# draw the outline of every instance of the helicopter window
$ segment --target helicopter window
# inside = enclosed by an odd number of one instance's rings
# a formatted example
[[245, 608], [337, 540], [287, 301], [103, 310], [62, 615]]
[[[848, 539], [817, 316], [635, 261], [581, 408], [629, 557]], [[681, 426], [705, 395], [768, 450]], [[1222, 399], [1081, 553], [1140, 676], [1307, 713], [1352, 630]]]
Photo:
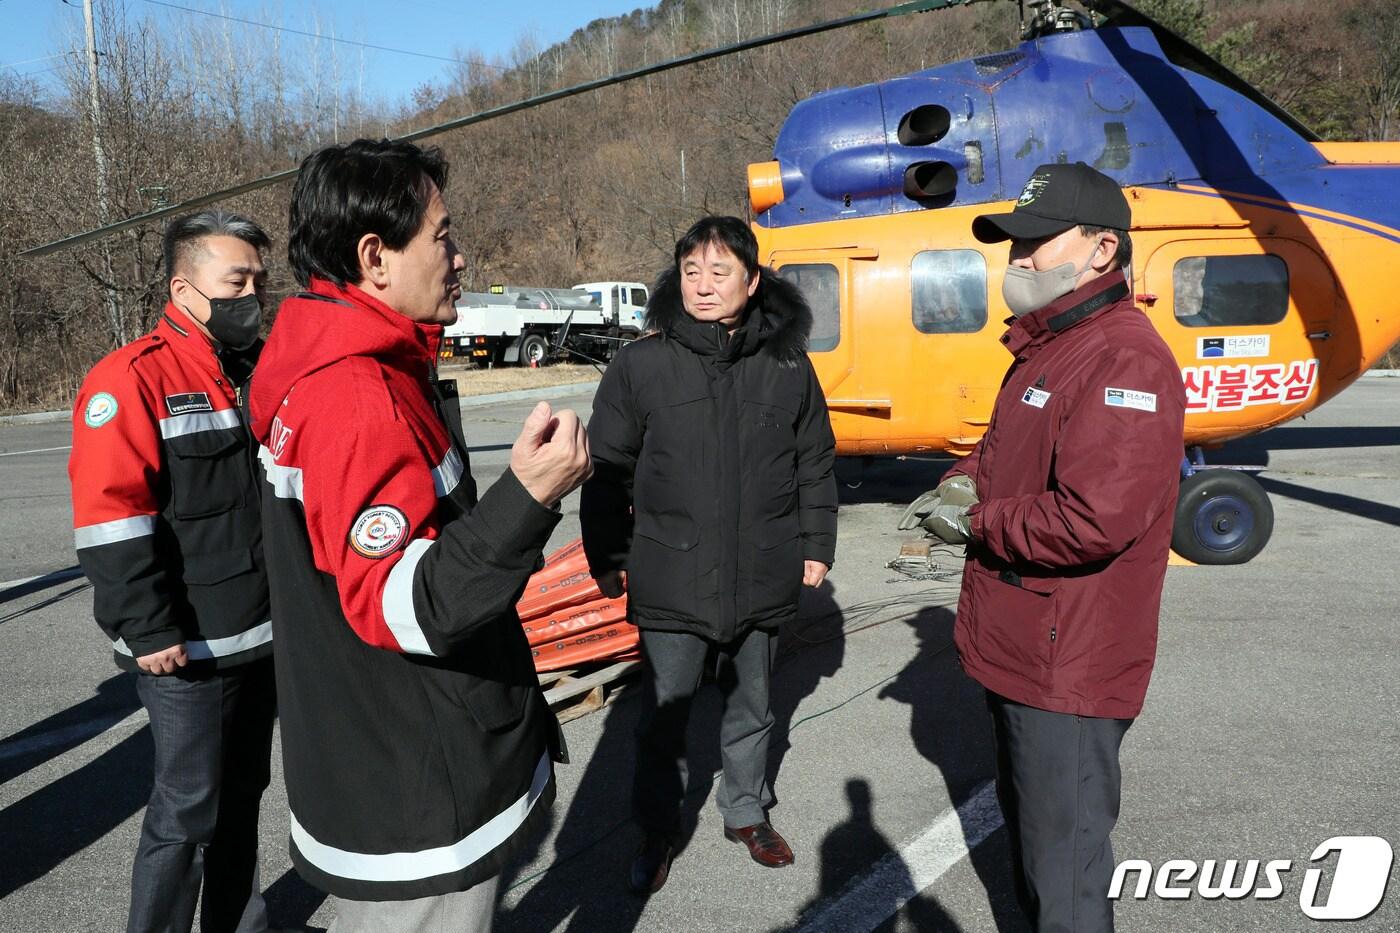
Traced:
[[813, 352], [833, 351], [840, 343], [840, 305], [838, 272], [834, 265], [823, 263], [808, 264], [789, 264], [781, 267], [778, 272], [784, 279], [795, 285], [802, 293], [813, 313], [813, 323], [809, 339], [809, 350]]
[[987, 275], [985, 257], [977, 250], [921, 251], [914, 256], [911, 267], [913, 322], [919, 332], [932, 334], [979, 332], [987, 323]]
[[1180, 323], [1189, 327], [1233, 326], [1271, 324], [1282, 321], [1287, 313], [1289, 294], [1288, 268], [1283, 259], [1275, 254], [1191, 257], [1178, 260], [1173, 269], [1174, 314]]

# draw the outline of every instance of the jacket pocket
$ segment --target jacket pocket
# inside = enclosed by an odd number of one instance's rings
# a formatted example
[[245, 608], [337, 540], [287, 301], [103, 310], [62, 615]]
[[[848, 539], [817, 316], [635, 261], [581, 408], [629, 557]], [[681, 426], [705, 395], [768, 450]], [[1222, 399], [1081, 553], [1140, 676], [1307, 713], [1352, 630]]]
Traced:
[[753, 530], [753, 560], [747, 571], [748, 619], [757, 620], [794, 609], [799, 598], [803, 572], [803, 548], [796, 515], [789, 515], [764, 522]]
[[252, 481], [246, 443], [241, 429], [201, 432], [169, 438], [166, 443], [169, 454], [168, 464], [171, 493], [171, 505], [175, 517], [183, 519], [199, 518], [222, 513], [243, 507]]
[[531, 688], [527, 686], [508, 684], [492, 681], [480, 681], [467, 690], [464, 698], [466, 707], [483, 731], [495, 733], [507, 730], [519, 723], [524, 715]]
[[217, 584], [254, 569], [254, 563], [251, 550], [246, 547], [229, 550], [187, 555], [184, 560], [183, 579], [186, 584], [207, 586]]
[[1044, 683], [1043, 675], [1053, 663], [1058, 632], [1057, 591], [1059, 578], [1024, 579], [1011, 571], [998, 572], [970, 564], [968, 570], [974, 599], [976, 651], [995, 666]]
[[628, 564], [629, 604], [634, 607], [690, 615], [697, 611], [697, 558], [700, 533], [698, 524], [687, 515], [674, 512], [654, 513], [640, 512], [636, 515], [635, 533]]

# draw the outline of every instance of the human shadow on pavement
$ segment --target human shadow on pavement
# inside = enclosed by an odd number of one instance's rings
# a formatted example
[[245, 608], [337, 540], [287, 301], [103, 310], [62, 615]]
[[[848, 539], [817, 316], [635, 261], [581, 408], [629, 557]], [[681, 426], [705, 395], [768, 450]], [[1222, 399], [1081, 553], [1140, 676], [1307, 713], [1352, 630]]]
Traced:
[[[818, 895], [800, 911], [799, 930], [840, 931], [858, 925], [862, 930], [871, 919], [892, 918], [902, 912], [905, 925], [923, 933], [960, 933], [961, 928], [932, 897], [925, 897], [916, 891], [910, 870], [892, 843], [880, 832], [874, 817], [874, 802], [869, 782], [862, 778], [847, 780], [845, 789], [849, 810], [846, 819], [827, 833], [820, 847], [820, 873]], [[869, 882], [863, 885], [854, 880], [863, 877]]]
[[[635, 749], [635, 726], [641, 710], [641, 686], [632, 686], [627, 694], [598, 715], [605, 716], [600, 737], [586, 763], [579, 760], [578, 750], [572, 750], [573, 763], [556, 767], [561, 779], [570, 768], [583, 769], [551, 845], [555, 854], [541, 876], [523, 875], [518, 868], [503, 874], [501, 888], [506, 900], [512, 887], [535, 882], [510, 909], [498, 910], [494, 929], [499, 933], [534, 933], [557, 930], [627, 933], [635, 929], [646, 902], [628, 891], [628, 870], [641, 836], [631, 822], [631, 788]], [[560, 821], [559, 811], [565, 800], [562, 786], [554, 821]]]
[[146, 804], [153, 786], [152, 766], [154, 751], [149, 726], [143, 726], [95, 759], [0, 810], [0, 852], [7, 853], [0, 860], [0, 898], [37, 879], [107, 835]]
[[293, 868], [289, 868], [271, 885], [266, 888], [263, 893], [272, 927], [276, 929], [316, 930], [307, 926], [309, 920], [323, 904], [328, 895], [304, 881]]
[[[607, 710], [601, 735], [583, 771], [553, 843], [555, 858], [541, 878], [503, 877], [503, 890], [534, 880], [534, 885], [511, 909], [499, 911], [495, 929], [500, 933], [565, 929], [579, 933], [628, 933], [636, 928], [647, 901], [627, 890], [630, 866], [642, 836], [632, 819], [631, 791], [636, 749], [635, 727], [642, 711], [642, 689], [637, 687]], [[790, 745], [788, 738], [794, 712], [822, 679], [838, 671], [843, 659], [843, 621], [829, 582], [817, 590], [803, 589], [797, 622], [781, 635], [770, 690], [775, 718], [767, 768], [777, 807], [777, 772]], [[719, 736], [723, 692], [732, 684], [732, 668], [723, 654], [715, 651], [707, 665], [706, 679], [691, 705], [687, 735], [688, 777], [682, 816], [682, 832], [673, 861], [672, 874], [687, 872], [685, 850], [711, 797], [721, 764]], [[748, 857], [739, 846], [732, 851], [735, 859]]]
[[[792, 746], [791, 734], [800, 704], [814, 693], [823, 680], [835, 676], [843, 665], [845, 654], [845, 617], [835, 599], [835, 587], [829, 579], [817, 588], [804, 587], [800, 595], [798, 619], [781, 630], [770, 695], [774, 719], [770, 741], [768, 774], [776, 809], [781, 789], [780, 774], [783, 761]], [[774, 817], [775, 826], [780, 819], [780, 814]]]
[[135, 673], [122, 672], [113, 675], [98, 685], [94, 695], [13, 734], [0, 741], [0, 785], [80, 745], [105, 731], [138, 709], [140, 705], [135, 689]]
[[[991, 724], [983, 689], [961, 671], [953, 644], [954, 611], [947, 607], [924, 607], [911, 622], [919, 642], [919, 652], [878, 696], [909, 704], [911, 712], [911, 737], [917, 751], [939, 772], [947, 787], [947, 798], [961, 808], [977, 793], [986, 792], [995, 775], [995, 754]], [[1016, 900], [1007, 834], [998, 817], [995, 831], [963, 810], [958, 810], [969, 851], [969, 861], [987, 895], [997, 929], [1003, 933], [1025, 933], [1028, 929]]]

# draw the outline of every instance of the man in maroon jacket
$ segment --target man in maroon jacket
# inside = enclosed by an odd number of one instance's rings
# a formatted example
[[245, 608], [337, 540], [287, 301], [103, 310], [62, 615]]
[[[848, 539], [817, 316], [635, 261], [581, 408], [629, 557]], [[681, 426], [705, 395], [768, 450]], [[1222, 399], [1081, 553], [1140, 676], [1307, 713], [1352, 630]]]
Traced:
[[988, 433], [933, 494], [907, 512], [903, 526], [921, 525], [949, 543], [967, 543], [968, 553], [954, 636], [965, 671], [986, 688], [997, 744], [998, 792], [1010, 835], [1018, 897], [1034, 931], [1112, 931], [1112, 905], [1106, 896], [1115, 864], [1109, 837], [1119, 812], [1121, 740], [1141, 708], [1154, 660], [1159, 609], [1178, 488], [1185, 400], [1177, 363], [1145, 315], [1134, 306], [1125, 272], [1131, 257], [1130, 208], [1116, 182], [1082, 163], [1044, 165], [1034, 171], [1012, 213], [976, 217], [972, 230], [981, 242], [1012, 241], [1002, 294], [1015, 317], [1002, 341], [1014, 358], [997, 399]]

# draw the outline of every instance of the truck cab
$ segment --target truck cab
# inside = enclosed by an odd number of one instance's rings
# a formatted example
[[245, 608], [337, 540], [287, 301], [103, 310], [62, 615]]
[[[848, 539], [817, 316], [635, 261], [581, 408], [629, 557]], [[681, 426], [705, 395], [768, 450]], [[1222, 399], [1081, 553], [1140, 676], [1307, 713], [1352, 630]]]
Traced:
[[606, 316], [616, 315], [617, 326], [626, 336], [638, 336], [643, 328], [645, 309], [649, 296], [649, 290], [646, 285], [636, 282], [595, 282], [578, 284], [574, 288], [588, 292], [594, 301], [603, 308]]

